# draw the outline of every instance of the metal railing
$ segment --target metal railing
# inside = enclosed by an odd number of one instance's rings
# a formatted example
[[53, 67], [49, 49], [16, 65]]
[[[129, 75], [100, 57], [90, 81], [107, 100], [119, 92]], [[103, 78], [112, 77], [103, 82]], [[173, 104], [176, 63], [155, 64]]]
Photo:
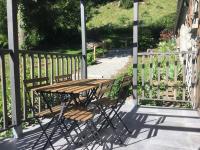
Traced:
[[12, 51], [7, 49], [3, 49], [5, 50], [0, 50], [0, 85], [0, 106], [1, 110], [0, 111], [0, 131], [3, 131], [14, 126], [12, 123], [11, 107], [10, 90], [10, 82], [9, 78], [10, 74], [10, 68], [7, 60], [8, 60]]
[[156, 52], [150, 51], [148, 52], [138, 53], [138, 100], [141, 102], [150, 100], [155, 101], [178, 102], [190, 103], [195, 101], [195, 88], [197, 77], [197, 52], [190, 51], [184, 52]]
[[[62, 75], [71, 74], [73, 79], [76, 80], [81, 77], [80, 65], [81, 61], [81, 55], [72, 55], [60, 53], [44, 52], [39, 51], [35, 51], [19, 50], [19, 62], [20, 76], [21, 108], [22, 114], [21, 121], [26, 121], [29, 117], [31, 112], [27, 107], [27, 101], [26, 97], [25, 88], [23, 82], [26, 79], [31, 79], [37, 77], [49, 77], [51, 83], [54, 83], [54, 76]], [[10, 80], [11, 76], [10, 75], [10, 57], [13, 51], [4, 49], [0, 49], [0, 87], [0, 131], [4, 131], [16, 125], [12, 123], [12, 117], [11, 98], [10, 93], [11, 95]]]
[[[138, 100], [143, 101], [151, 100], [158, 101], [181, 102], [190, 103], [195, 101], [195, 89], [197, 77], [197, 53], [189, 51], [187, 52], [150, 52], [138, 53]], [[25, 51], [19, 50], [19, 57], [20, 80], [21, 102], [21, 108], [22, 114], [21, 121], [26, 121], [29, 117], [30, 112], [27, 108], [27, 103], [25, 90], [23, 80], [38, 77], [49, 77], [51, 83], [55, 82], [54, 81], [54, 77], [59, 75], [72, 74], [74, 80], [79, 79], [81, 75], [80, 67], [81, 59], [81, 55], [71, 55], [59, 53], [44, 52], [38, 51]], [[12, 123], [11, 95], [10, 80], [10, 56], [13, 52], [10, 50], [0, 50], [0, 118], [0, 131], [4, 131], [16, 125]]]

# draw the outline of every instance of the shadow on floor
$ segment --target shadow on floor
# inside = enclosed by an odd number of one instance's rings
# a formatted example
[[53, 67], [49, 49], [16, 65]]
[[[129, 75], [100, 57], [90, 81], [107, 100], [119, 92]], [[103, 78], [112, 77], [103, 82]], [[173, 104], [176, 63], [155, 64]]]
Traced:
[[[200, 118], [197, 116], [188, 114], [188, 116], [184, 115], [180, 115], [176, 113], [173, 114], [169, 113], [158, 112], [156, 108], [141, 108], [144, 109], [142, 112], [139, 108], [134, 107], [130, 112], [121, 111], [120, 114], [124, 121], [132, 132], [130, 135], [117, 119], [112, 120], [117, 128], [117, 136], [112, 132], [111, 127], [108, 127], [100, 131], [100, 135], [106, 143], [110, 149], [115, 149], [119, 148], [128, 147], [135, 144], [152, 138], [157, 136], [159, 131], [163, 131], [168, 130], [166, 131], [183, 132], [196, 133], [200, 133], [200, 128], [192, 126], [183, 126], [173, 122], [175, 124], [171, 125], [167, 124], [171, 119], [175, 119], [178, 123], [180, 119], [181, 121], [193, 119], [190, 121], [195, 121], [200, 123]], [[0, 149], [7, 149], [11, 150], [18, 149], [31, 149], [33, 144], [39, 136], [41, 132], [40, 129], [36, 129], [26, 133], [22, 138], [15, 140], [0, 141]], [[54, 143], [55, 149], [78, 149], [82, 147], [78, 147], [72, 146], [68, 147], [67, 141], [63, 137], [59, 128], [52, 138], [52, 142]], [[86, 126], [81, 126], [82, 131], [88, 137], [93, 137], [86, 140], [84, 144], [89, 145], [89, 149], [107, 149], [95, 142], [95, 138], [90, 135], [90, 133], [86, 130]], [[43, 137], [37, 145], [35, 149], [41, 149], [46, 141], [46, 139], [43, 135]], [[124, 144], [122, 145], [116, 137], [119, 137], [120, 137]], [[146, 113], [145, 113], [145, 109], [152, 110]], [[72, 136], [75, 137], [75, 132], [71, 132]], [[49, 134], [52, 130], [52, 126], [48, 131]], [[153, 113], [155, 109], [157, 113]]]

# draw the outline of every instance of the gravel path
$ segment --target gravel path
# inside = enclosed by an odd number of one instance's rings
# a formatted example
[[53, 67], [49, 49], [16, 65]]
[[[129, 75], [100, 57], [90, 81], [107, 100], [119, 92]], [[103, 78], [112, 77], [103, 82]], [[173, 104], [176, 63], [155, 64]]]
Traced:
[[103, 58], [98, 59], [96, 65], [88, 66], [88, 78], [111, 78], [117, 74], [120, 70], [124, 68], [129, 61], [129, 60], [131, 56], [131, 50], [126, 49], [120, 50], [116, 49], [118, 50], [113, 50], [109, 51], [109, 53]]

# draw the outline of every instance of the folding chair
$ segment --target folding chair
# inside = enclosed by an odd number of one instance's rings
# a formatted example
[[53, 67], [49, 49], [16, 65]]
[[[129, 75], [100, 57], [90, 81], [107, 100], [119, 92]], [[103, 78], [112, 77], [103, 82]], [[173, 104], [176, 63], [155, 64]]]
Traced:
[[[31, 101], [31, 95], [30, 95], [32, 91], [31, 90], [44, 86], [49, 85], [48, 81], [48, 77], [45, 77], [41, 78], [36, 78], [25, 80], [24, 81], [25, 92], [27, 93], [26, 98], [28, 100], [30, 107], [31, 110], [33, 115], [33, 119], [34, 117], [38, 123], [39, 124], [42, 131], [42, 132], [37, 140], [32, 147], [33, 150], [34, 148], [39, 141], [42, 137], [44, 134], [47, 140], [47, 144], [48, 142], [53, 150], [54, 148], [52, 142], [51, 142], [49, 137], [46, 132], [47, 130], [55, 119], [57, 123], [56, 116], [60, 113], [61, 109], [61, 105], [50, 106], [50, 105], [47, 101], [46, 103], [48, 108], [45, 109], [38, 112], [38, 108], [35, 106], [35, 102], [36, 100], [34, 97], [34, 92], [33, 94], [32, 92], [33, 96]], [[51, 118], [51, 119], [48, 123], [45, 128], [43, 127], [41, 122], [40, 119], [42, 118]], [[64, 137], [64, 133], [63, 130], [61, 126], [59, 126], [63, 135]], [[66, 137], [65, 138], [66, 140]]]
[[[123, 79], [120, 84], [120, 87], [117, 98], [116, 99], [112, 99], [108, 97], [104, 97], [102, 96], [96, 101], [96, 105], [101, 109], [101, 112], [106, 119], [105, 120], [102, 124], [100, 128], [98, 129], [101, 130], [104, 126], [107, 121], [107, 123], [106, 128], [108, 125], [111, 126], [114, 130], [112, 131], [115, 131], [116, 128], [112, 122], [112, 121], [116, 116], [122, 124], [128, 132], [128, 133], [132, 133], [128, 128], [127, 126], [122, 119], [118, 113], [120, 109], [123, 105], [124, 104], [126, 99], [128, 96], [129, 92], [129, 88], [131, 85], [132, 81], [132, 77], [130, 76], [125, 75], [123, 78]], [[114, 115], [111, 117], [112, 113]], [[112, 89], [111, 87], [110, 91]]]
[[[103, 140], [102, 140], [94, 122], [93, 119], [95, 115], [95, 109], [89, 109], [81, 107], [73, 107], [65, 111], [63, 115], [64, 119], [63, 121], [68, 120], [74, 122], [74, 124], [75, 128], [74, 129], [77, 135], [77, 141], [80, 141], [88, 150], [88, 147], [86, 141], [88, 138], [89, 140], [88, 134], [84, 135], [82, 130], [81, 129], [80, 124], [84, 125], [85, 124], [87, 129], [91, 134], [92, 136], [96, 136], [99, 140], [101, 144], [103, 144]], [[107, 144], [105, 143], [104, 147], [105, 145], [108, 148]], [[77, 131], [78, 130], [79, 130], [79, 132]], [[77, 130], [76, 129], [77, 128]]]
[[66, 81], [71, 81], [72, 79], [72, 75], [70, 74], [65, 75], [55, 76], [55, 81], [56, 83]]
[[[108, 94], [109, 95], [112, 89], [113, 85], [115, 81], [116, 80], [110, 80], [112, 81], [101, 84], [100, 88], [99, 88], [94, 96], [94, 99], [92, 103], [88, 106], [90, 108], [97, 109], [99, 110], [95, 112], [98, 112], [99, 116], [98, 116], [96, 121], [94, 122], [97, 122], [99, 125], [99, 121], [100, 123], [102, 118], [104, 119], [102, 127], [106, 122], [110, 125], [112, 130], [116, 137], [117, 135], [117, 133], [116, 128], [109, 117], [106, 112], [106, 110], [102, 104], [98, 102], [100, 101], [99, 100], [103, 98], [104, 97]], [[120, 137], [118, 136], [117, 138], [119, 139], [122, 144], [122, 141]], [[100, 130], [101, 129], [97, 130], [99, 132]]]

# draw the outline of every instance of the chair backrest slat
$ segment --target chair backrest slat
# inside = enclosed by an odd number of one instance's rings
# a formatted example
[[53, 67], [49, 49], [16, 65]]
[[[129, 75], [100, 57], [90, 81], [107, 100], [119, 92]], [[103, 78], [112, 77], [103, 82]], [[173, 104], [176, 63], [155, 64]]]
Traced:
[[37, 88], [43, 86], [45, 86], [51, 84], [49, 82], [49, 78], [47, 77], [44, 77], [40, 78], [36, 78], [24, 80], [24, 84], [26, 92], [30, 91], [32, 89]]
[[26, 84], [33, 83], [36, 82], [34, 83], [41, 82], [48, 81], [48, 77], [43, 77], [41, 78], [36, 78], [24, 80], [25, 85]]
[[[43, 107], [42, 106], [42, 102], [40, 101], [40, 97], [39, 95], [35, 96], [35, 94], [32, 90], [31, 92], [32, 89], [48, 85], [50, 84], [49, 82], [49, 78], [47, 77], [43, 77], [39, 78], [35, 77], [37, 78], [27, 79], [23, 81], [25, 90], [25, 100], [27, 104], [26, 108], [27, 107], [29, 107], [32, 111], [32, 117], [34, 117], [34, 115], [38, 112], [40, 112]], [[36, 102], [37, 99], [37, 103]], [[37, 108], [36, 106], [37, 105]]]
[[30, 91], [30, 90], [44, 86], [50, 85], [50, 83], [43, 83], [45, 84], [34, 85], [26, 87], [26, 91]]
[[65, 75], [55, 76], [55, 82], [56, 82], [59, 83], [57, 82], [67, 81], [71, 81], [72, 79], [72, 75], [70, 74]]
[[112, 81], [101, 84], [100, 88], [97, 90], [97, 94], [96, 94], [100, 99], [102, 97], [107, 93], [111, 92], [112, 88], [113, 85], [115, 80], [110, 80]]
[[124, 75], [122, 82], [121, 80], [120, 89], [118, 95], [119, 102], [121, 100], [123, 100], [127, 98], [129, 93], [129, 89], [132, 84], [132, 77], [127, 75]]

